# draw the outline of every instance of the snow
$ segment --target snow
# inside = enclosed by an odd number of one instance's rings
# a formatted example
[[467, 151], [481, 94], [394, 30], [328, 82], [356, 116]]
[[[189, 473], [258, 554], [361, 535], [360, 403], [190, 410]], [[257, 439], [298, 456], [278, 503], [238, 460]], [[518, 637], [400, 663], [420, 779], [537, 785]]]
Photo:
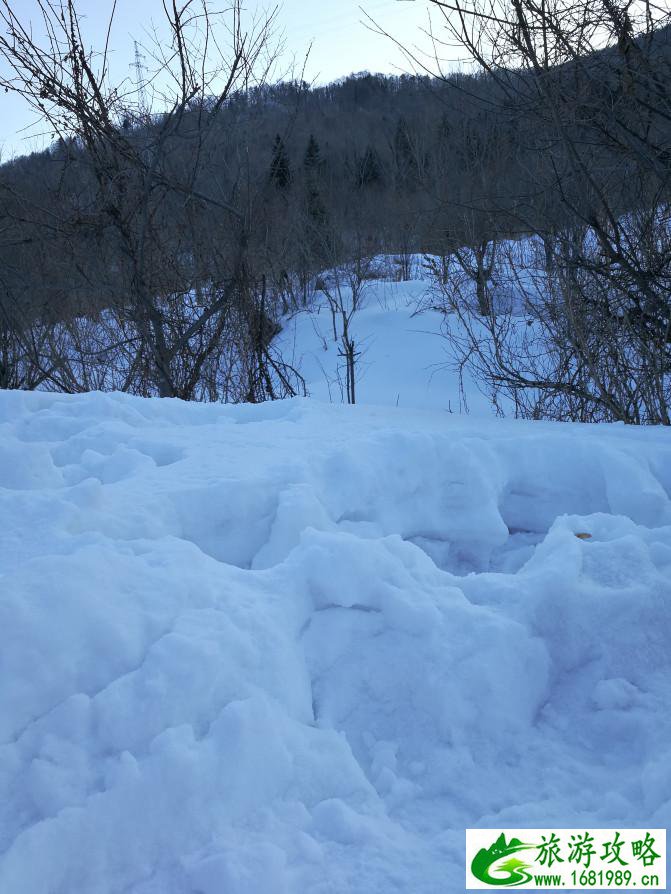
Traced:
[[[429, 305], [430, 280], [419, 278], [404, 282], [377, 280], [364, 282], [360, 308], [354, 312], [351, 323], [356, 351], [360, 353], [356, 367], [357, 403], [419, 409], [434, 409], [457, 413], [467, 410], [471, 415], [492, 415], [492, 408], [488, 395], [483, 395], [465, 370], [465, 388], [463, 393], [443, 334], [444, 314]], [[300, 369], [305, 379], [309, 395], [325, 402], [342, 402], [345, 392], [345, 368], [339, 341], [343, 329], [340, 320], [336, 319], [335, 339], [331, 312], [323, 293], [317, 292], [310, 307], [283, 322], [283, 330], [276, 343], [284, 358]], [[343, 305], [351, 309], [351, 289], [342, 285]], [[419, 277], [423, 273], [418, 259], [415, 272]], [[429, 303], [422, 313], [417, 313], [418, 305]]]
[[[391, 406], [346, 406], [302, 398], [257, 406], [200, 405], [115, 394], [0, 393], [0, 891], [21, 894], [387, 894], [392, 891], [432, 894], [463, 891], [465, 827], [667, 827], [671, 822], [671, 446], [667, 430], [527, 422], [451, 414], [417, 374], [400, 387], [395, 361], [368, 378], [371, 396], [386, 396]], [[389, 332], [400, 338], [408, 313], [390, 311]]]

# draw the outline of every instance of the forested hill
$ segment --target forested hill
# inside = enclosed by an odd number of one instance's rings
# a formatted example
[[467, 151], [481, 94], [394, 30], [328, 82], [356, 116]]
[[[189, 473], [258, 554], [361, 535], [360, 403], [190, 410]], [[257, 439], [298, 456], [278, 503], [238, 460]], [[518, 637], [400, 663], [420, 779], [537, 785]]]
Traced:
[[[557, 165], [567, 164], [566, 148], [551, 142], [551, 109], [540, 110], [536, 83], [528, 73], [511, 71], [502, 76], [455, 74], [445, 80], [405, 75], [397, 77], [360, 73], [320, 88], [296, 81], [234, 92], [221, 107], [205, 97], [185, 109], [177, 128], [170, 115], [139, 116], [129, 109], [117, 123], [120, 135], [144, 160], [159, 153], [163, 192], [152, 220], [163, 235], [152, 248], [150, 279], [159, 293], [180, 288], [186, 274], [179, 263], [188, 259], [186, 279], [211, 279], [209, 256], [225, 254], [230, 271], [240, 262], [240, 230], [225, 209], [245, 212], [244, 261], [272, 283], [295, 274], [304, 278], [335, 262], [378, 251], [447, 253], [455, 246], [554, 228], [567, 221], [566, 207], [557, 193]], [[125, 259], [108, 217], [110, 197], [101, 194], [100, 173], [81, 140], [60, 138], [47, 151], [14, 159], [0, 168], [0, 264], [5, 298], [60, 315], [117, 300]], [[566, 97], [572, 113], [565, 124], [579, 134], [593, 172], [619, 211], [640, 202], [641, 184], [628, 179], [620, 154], [615, 160], [607, 116], [627, 103], [628, 56], [614, 47], [549, 73]], [[133, 192], [142, 190], [143, 175], [127, 160], [109, 157], [110, 181], [123, 192], [110, 200], [133, 229]], [[669, 28], [654, 33], [655, 78], [670, 81]], [[583, 183], [568, 175], [563, 183], [577, 204], [587, 201]], [[668, 145], [668, 122], [652, 124], [660, 145]], [[199, 200], [184, 213], [185, 191], [196, 186]]]
[[[601, 17], [570, 19], [530, 5], [532, 31], [522, 40], [527, 18], [511, 31], [491, 22], [491, 58], [470, 47], [479, 72], [440, 78], [359, 74], [322, 88], [288, 82], [249, 88], [248, 69], [234, 69], [217, 97], [196, 74], [207, 63], [196, 53], [172, 79], [178, 85], [160, 109], [143, 113], [116, 88], [78, 66], [83, 50], [69, 34], [47, 51], [24, 42], [19, 59], [4, 47], [34, 108], [50, 108], [52, 125], [62, 133], [47, 152], [14, 160], [0, 169], [0, 387], [119, 390], [192, 399], [260, 401], [302, 391], [299, 372], [272, 355], [271, 345], [287, 311], [307, 304], [312, 294], [348, 266], [354, 297], [377, 255], [394, 254], [405, 278], [412, 254], [430, 254], [436, 263], [433, 282], [446, 315], [476, 314], [467, 339], [455, 347], [458, 363], [479, 363], [477, 374], [493, 388], [507, 387], [519, 413], [528, 392], [540, 414], [583, 420], [601, 418], [669, 423], [671, 232], [671, 55], [669, 29], [647, 19], [633, 23], [604, 2]], [[500, 315], [516, 308], [527, 316], [528, 334], [504, 344], [513, 330]], [[474, 310], [459, 283], [464, 277], [474, 288]], [[34, 75], [21, 75], [27, 54]], [[529, 247], [517, 257], [513, 245]]]

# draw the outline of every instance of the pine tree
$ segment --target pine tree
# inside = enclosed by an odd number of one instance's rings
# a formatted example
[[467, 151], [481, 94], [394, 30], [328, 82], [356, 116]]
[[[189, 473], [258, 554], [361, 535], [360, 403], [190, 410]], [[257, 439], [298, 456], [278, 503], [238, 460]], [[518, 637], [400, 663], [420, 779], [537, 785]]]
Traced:
[[315, 138], [311, 135], [305, 152], [303, 164], [305, 174], [306, 206], [308, 215], [313, 224], [321, 226], [326, 222], [327, 213], [320, 191], [320, 182], [323, 166], [319, 146]]
[[379, 158], [375, 149], [369, 145], [366, 150], [363, 156], [359, 159], [356, 172], [356, 183], [359, 188], [369, 187], [375, 185], [381, 185], [383, 181], [382, 168]]
[[285, 190], [290, 186], [292, 178], [291, 168], [287, 151], [281, 136], [277, 133], [273, 146], [273, 155], [270, 170], [270, 179], [278, 190]]
[[452, 135], [452, 126], [449, 115], [445, 112], [443, 112], [438, 127], [437, 135], [439, 144], [446, 147], [449, 143]]
[[407, 120], [401, 116], [398, 121], [394, 139], [394, 155], [396, 167], [396, 176], [397, 188], [404, 190], [412, 190], [417, 187], [419, 179], [419, 172], [416, 155], [411, 142]]
[[321, 168], [323, 163], [321, 157], [320, 149], [315, 137], [311, 133], [308, 143], [305, 154], [303, 163], [306, 174], [317, 174]]

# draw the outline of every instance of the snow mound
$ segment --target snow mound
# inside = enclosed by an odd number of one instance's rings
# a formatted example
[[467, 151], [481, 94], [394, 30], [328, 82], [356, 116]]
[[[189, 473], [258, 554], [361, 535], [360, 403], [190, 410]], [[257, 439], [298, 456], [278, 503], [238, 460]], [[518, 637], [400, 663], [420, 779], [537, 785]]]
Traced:
[[671, 821], [671, 443], [667, 430], [469, 419], [444, 413], [326, 405], [301, 399], [258, 406], [208, 406], [101, 394], [73, 396], [0, 392], [0, 826], [0, 891], [40, 894], [272, 894], [410, 891], [423, 894], [463, 890], [464, 827], [667, 826]]

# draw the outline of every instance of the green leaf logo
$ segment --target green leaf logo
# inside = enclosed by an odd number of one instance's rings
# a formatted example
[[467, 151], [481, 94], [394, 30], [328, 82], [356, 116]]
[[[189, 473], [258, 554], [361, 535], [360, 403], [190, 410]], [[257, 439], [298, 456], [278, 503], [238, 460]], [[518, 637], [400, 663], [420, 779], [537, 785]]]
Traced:
[[488, 849], [481, 848], [473, 860], [471, 866], [472, 873], [478, 880], [493, 886], [502, 887], [512, 887], [521, 885], [530, 881], [532, 877], [528, 871], [529, 865], [522, 860], [511, 855], [523, 850], [535, 849], [538, 845], [524, 843], [513, 837], [507, 844], [503, 833]]

